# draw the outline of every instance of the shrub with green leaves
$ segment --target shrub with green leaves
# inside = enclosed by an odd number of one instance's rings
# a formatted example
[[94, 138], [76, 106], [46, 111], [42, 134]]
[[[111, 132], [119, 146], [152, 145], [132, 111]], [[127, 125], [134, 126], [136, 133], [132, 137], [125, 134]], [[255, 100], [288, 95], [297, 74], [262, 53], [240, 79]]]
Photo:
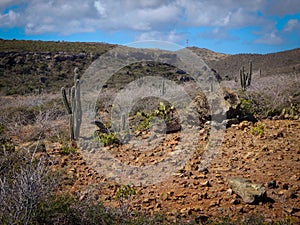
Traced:
[[263, 136], [265, 132], [265, 128], [264, 124], [260, 123], [258, 123], [254, 126], [250, 128], [252, 129], [250, 129], [252, 135], [259, 136]]
[[172, 105], [166, 105], [162, 102], [160, 102], [159, 105], [155, 111], [155, 115], [162, 119], [166, 121], [171, 121], [173, 118], [175, 110], [175, 107]]
[[107, 133], [103, 133], [99, 132], [100, 133], [96, 133], [95, 139], [100, 142], [103, 143], [104, 146], [108, 146], [116, 144], [116, 145], [120, 144], [120, 140], [118, 138], [118, 133], [116, 132]]
[[255, 111], [254, 104], [252, 100], [244, 98], [241, 98], [240, 101], [240, 107], [241, 111], [244, 116], [249, 115], [254, 115]]
[[122, 185], [122, 186], [118, 188], [117, 193], [116, 191], [115, 199], [121, 202], [125, 201], [123, 200], [128, 200], [131, 196], [136, 194], [136, 190], [132, 187], [129, 185]]
[[150, 129], [152, 125], [151, 123], [152, 119], [153, 121], [154, 115], [150, 113], [140, 112], [138, 112], [136, 115], [139, 121], [137, 125], [136, 125], [134, 129], [137, 131], [146, 131]]
[[154, 118], [158, 118], [159, 121], [169, 122], [173, 120], [174, 118], [175, 107], [171, 105], [160, 102], [154, 112], [148, 112], [150, 113], [143, 112], [139, 112], [136, 114], [138, 121], [137, 125], [135, 126], [135, 130], [138, 131], [147, 131], [152, 128], [154, 120]]
[[76, 149], [73, 147], [66, 144], [62, 146], [61, 152], [63, 155], [67, 155], [76, 153]]

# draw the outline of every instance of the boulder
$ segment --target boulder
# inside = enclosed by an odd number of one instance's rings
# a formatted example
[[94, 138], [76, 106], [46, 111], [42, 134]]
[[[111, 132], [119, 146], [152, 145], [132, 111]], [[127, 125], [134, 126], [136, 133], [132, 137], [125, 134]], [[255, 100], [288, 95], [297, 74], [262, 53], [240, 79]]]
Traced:
[[237, 117], [240, 113], [240, 107], [239, 109], [240, 104], [240, 100], [237, 94], [233, 91], [229, 89], [225, 88], [223, 90], [223, 94], [225, 102], [224, 107], [225, 109], [223, 110], [227, 113], [226, 114], [227, 119], [230, 119], [237, 118]]
[[229, 186], [233, 191], [235, 193], [241, 197], [245, 203], [251, 204], [255, 203], [261, 199], [265, 197], [266, 193], [265, 189], [261, 184], [251, 183], [251, 181], [240, 177], [230, 177], [228, 180], [228, 184]]
[[212, 95], [209, 100], [208, 100], [206, 95], [202, 92], [199, 92], [193, 100], [191, 106], [189, 113], [189, 117], [188, 120], [191, 121], [195, 120], [195, 114], [192, 112], [197, 112], [199, 121], [202, 125], [211, 118], [210, 111], [210, 107], [209, 102], [215, 102], [215, 107], [213, 113], [214, 119], [219, 121], [215, 122], [226, 123], [228, 126], [239, 123], [238, 117], [240, 113], [240, 100], [237, 94], [233, 91], [229, 89], [223, 88], [221, 95], [223, 95], [224, 100], [222, 99], [217, 99], [216, 96]]

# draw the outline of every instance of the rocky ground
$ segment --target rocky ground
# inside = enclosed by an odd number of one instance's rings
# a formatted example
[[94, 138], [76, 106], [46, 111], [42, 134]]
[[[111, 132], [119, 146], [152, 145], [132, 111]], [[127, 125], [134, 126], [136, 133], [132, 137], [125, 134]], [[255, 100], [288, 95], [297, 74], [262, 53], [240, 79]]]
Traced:
[[[107, 206], [115, 207], [120, 206], [152, 214], [164, 213], [171, 218], [185, 218], [196, 217], [198, 222], [228, 216], [234, 219], [246, 217], [251, 215], [262, 216], [269, 222], [289, 218], [300, 223], [300, 145], [299, 94], [300, 50], [296, 49], [279, 53], [263, 55], [249, 54], [227, 55], [193, 47], [189, 49], [201, 56], [209, 68], [211, 73], [227, 87], [237, 92], [243, 100], [241, 108], [251, 114], [258, 114], [264, 118], [274, 118], [270, 120], [262, 120], [255, 124], [244, 122], [232, 125], [224, 131], [225, 135], [219, 148], [212, 147], [208, 155], [206, 149], [213, 135], [208, 125], [186, 133], [179, 131], [168, 134], [153, 134], [151, 130], [137, 133], [134, 141], [127, 144], [101, 147], [102, 152], [107, 152], [112, 158], [129, 167], [141, 168], [158, 164], [182, 149], [188, 162], [164, 177], [153, 171], [147, 171], [152, 182], [125, 186], [138, 178], [134, 173], [121, 181], [111, 174], [103, 172], [103, 167], [97, 163], [99, 158], [105, 159], [106, 155], [97, 154], [97, 147], [89, 151], [82, 145], [73, 152], [63, 152], [63, 146], [68, 146], [68, 117], [65, 112], [58, 92], [63, 86], [67, 88], [73, 85], [73, 71], [76, 66], [82, 73], [101, 55], [115, 46], [101, 43], [68, 43], [46, 42], [8, 41], [1, 40], [0, 51], [0, 73], [3, 78], [0, 82], [1, 107], [0, 125], [6, 127], [12, 140], [18, 147], [27, 150], [38, 142], [45, 142], [46, 152], [51, 158], [52, 164], [51, 169], [62, 177], [58, 182], [58, 192], [70, 193], [80, 200], [89, 199], [103, 202]], [[131, 64], [114, 74], [103, 88], [102, 99], [99, 103], [99, 111], [108, 115], [117, 93], [129, 83], [146, 75], [151, 76], [158, 75], [184, 86], [187, 92], [194, 92], [187, 84], [193, 81], [185, 71], [167, 64], [148, 62]], [[261, 186], [265, 193], [253, 203], [228, 183], [235, 177], [243, 178]], [[253, 63], [253, 73], [252, 82], [245, 93], [240, 93], [239, 71], [242, 66], [248, 68], [249, 61]], [[205, 118], [201, 123], [206, 121], [206, 103], [201, 98], [194, 112], [199, 112], [199, 118]], [[229, 91], [224, 98], [230, 100], [234, 94]], [[235, 112], [227, 118], [236, 118], [241, 115]], [[144, 98], [140, 105], [150, 107]], [[46, 154], [42, 147], [39, 154]], [[240, 102], [236, 102], [230, 106], [237, 106]], [[105, 116], [101, 114], [100, 118], [104, 121]], [[202, 162], [209, 162], [204, 167]]]
[[[130, 187], [137, 192], [126, 200], [117, 199], [116, 195], [121, 185], [126, 185], [113, 181], [110, 177], [104, 176], [92, 166], [80, 151], [74, 154], [62, 156], [60, 144], [47, 144], [47, 153], [54, 157], [54, 164], [51, 168], [55, 171], [65, 171], [60, 189], [71, 193], [82, 199], [93, 196], [97, 199], [102, 201], [108, 206], [117, 206], [124, 204], [130, 208], [151, 213], [165, 212], [170, 217], [184, 217], [195, 216], [202, 220], [209, 218], [219, 218], [223, 216], [228, 216], [232, 218], [239, 218], [251, 215], [263, 215], [269, 222], [289, 217], [296, 221], [300, 221], [300, 120], [262, 120], [263, 132], [258, 134], [253, 133], [253, 123], [243, 122], [226, 129], [222, 144], [207, 170], [199, 171], [199, 164], [209, 137], [208, 131], [204, 129], [199, 132], [199, 142], [193, 155], [185, 166], [172, 176], [161, 182], [146, 186], [142, 185]], [[164, 143], [154, 149], [149, 145], [149, 151], [131, 151], [124, 146], [106, 147], [109, 152], [116, 153], [115, 158], [125, 163], [141, 166], [154, 163], [173, 151], [178, 143], [178, 134], [166, 134]], [[237, 176], [248, 179], [252, 182], [262, 184], [266, 191], [266, 196], [251, 204], [247, 203], [228, 186], [228, 178]]]

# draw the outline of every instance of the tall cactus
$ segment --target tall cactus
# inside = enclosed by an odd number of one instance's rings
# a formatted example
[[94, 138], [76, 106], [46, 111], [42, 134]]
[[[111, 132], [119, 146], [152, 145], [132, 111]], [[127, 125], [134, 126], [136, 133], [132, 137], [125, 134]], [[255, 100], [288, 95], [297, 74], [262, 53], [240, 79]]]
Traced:
[[244, 65], [240, 71], [240, 78], [242, 90], [245, 91], [248, 86], [250, 86], [251, 82], [252, 74], [252, 63], [250, 60], [249, 67], [249, 72], [245, 73]]
[[82, 117], [82, 113], [80, 95], [80, 79], [79, 72], [78, 68], [75, 68], [74, 71], [75, 75], [74, 76], [74, 87], [73, 85], [69, 94], [69, 100], [67, 96], [66, 90], [63, 86], [61, 89], [62, 96], [63, 102], [68, 113], [71, 115], [70, 118], [69, 124], [70, 128], [70, 136], [71, 140], [78, 140], [80, 132], [80, 129]]

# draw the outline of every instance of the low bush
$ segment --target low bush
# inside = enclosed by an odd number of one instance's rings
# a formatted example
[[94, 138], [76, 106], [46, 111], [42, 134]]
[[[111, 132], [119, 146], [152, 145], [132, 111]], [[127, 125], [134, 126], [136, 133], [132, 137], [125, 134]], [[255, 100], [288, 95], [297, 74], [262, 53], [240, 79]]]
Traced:
[[96, 141], [100, 141], [104, 146], [108, 146], [116, 144], [116, 145], [120, 144], [120, 140], [118, 138], [118, 134], [117, 132], [105, 133], [100, 132], [96, 132], [95, 135], [95, 139]]
[[250, 128], [252, 129], [250, 129], [252, 135], [259, 136], [264, 136], [265, 130], [264, 124], [260, 123], [258, 123], [254, 126]]
[[64, 144], [61, 149], [61, 153], [64, 155], [74, 154], [76, 153], [76, 149], [74, 147], [67, 144]]

